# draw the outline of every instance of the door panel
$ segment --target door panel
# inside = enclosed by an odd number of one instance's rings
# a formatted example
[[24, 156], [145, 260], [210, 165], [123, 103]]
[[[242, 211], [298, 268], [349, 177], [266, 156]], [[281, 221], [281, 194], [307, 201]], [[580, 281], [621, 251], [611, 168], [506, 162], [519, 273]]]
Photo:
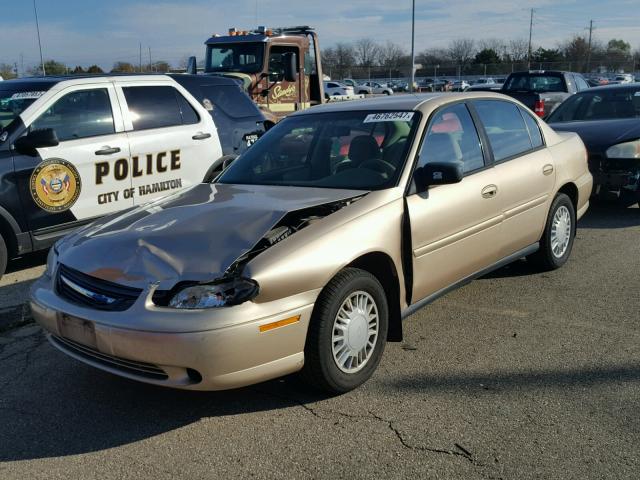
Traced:
[[503, 243], [502, 256], [507, 256], [538, 241], [542, 233], [550, 204], [550, 197], [555, 181], [555, 172], [553, 158], [546, 148], [544, 148], [495, 166], [496, 172], [501, 181], [501, 202], [504, 216], [503, 225]]
[[[491, 168], [466, 177], [458, 184], [435, 186], [430, 188], [427, 194], [416, 194], [406, 197], [410, 219], [412, 242], [413, 282], [412, 303], [432, 294], [496, 262], [499, 258], [502, 216], [499, 199], [501, 194], [496, 173]], [[496, 195], [487, 197], [482, 194], [484, 188], [493, 184], [498, 190]]]
[[[24, 211], [31, 231], [100, 216], [132, 206], [132, 199], [124, 197], [124, 191], [131, 185], [129, 180], [117, 181], [112, 173], [118, 169], [129, 169], [129, 148], [127, 136], [123, 131], [122, 120], [112, 85], [101, 84], [96, 86], [83, 85], [64, 90], [54, 98], [41, 114], [26, 129], [53, 128], [61, 141], [58, 146], [37, 149], [37, 155], [33, 156], [15, 153], [14, 158], [17, 182]], [[105, 174], [98, 176], [98, 164]], [[102, 152], [109, 148], [112, 153]], [[95, 153], [109, 153], [100, 155]]]

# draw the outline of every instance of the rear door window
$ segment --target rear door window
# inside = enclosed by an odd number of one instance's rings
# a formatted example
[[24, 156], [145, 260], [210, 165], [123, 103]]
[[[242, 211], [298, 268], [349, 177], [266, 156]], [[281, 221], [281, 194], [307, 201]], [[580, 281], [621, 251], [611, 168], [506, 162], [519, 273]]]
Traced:
[[532, 149], [532, 142], [524, 120], [519, 111], [519, 107], [513, 103], [500, 100], [480, 100], [473, 103], [488, 136], [494, 156], [494, 161], [499, 162], [524, 153]]
[[164, 86], [139, 86], [122, 88], [127, 102], [134, 130], [143, 130], [175, 126], [185, 124], [197, 123], [199, 120], [195, 111], [174, 87]]
[[235, 119], [260, 116], [260, 113], [255, 105], [248, 96], [243, 93], [238, 86], [227, 85], [229, 86], [203, 85], [200, 88], [205, 106], [209, 106], [214, 110], [219, 107], [225, 115]]

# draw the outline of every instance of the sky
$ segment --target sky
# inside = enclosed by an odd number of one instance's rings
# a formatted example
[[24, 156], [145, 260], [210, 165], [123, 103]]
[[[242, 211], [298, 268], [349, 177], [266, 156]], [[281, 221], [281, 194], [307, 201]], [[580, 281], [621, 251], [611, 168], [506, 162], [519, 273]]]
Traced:
[[[44, 58], [61, 61], [71, 66], [96, 64], [109, 69], [116, 60], [138, 63], [141, 43], [144, 63], [148, 62], [150, 48], [152, 61], [165, 60], [176, 65], [184, 57], [194, 55], [201, 59], [205, 51], [203, 43], [212, 33], [225, 33], [229, 27], [248, 29], [258, 25], [277, 26], [310, 25], [318, 30], [321, 48], [366, 37], [385, 42], [388, 38], [410, 50], [411, 20], [411, 0], [324, 0], [320, 1], [246, 0], [154, 0], [36, 0]], [[452, 39], [465, 37], [477, 39], [499, 38], [505, 40], [528, 37], [530, 8], [534, 8], [533, 45], [551, 48], [573, 34], [586, 34], [590, 19], [594, 21], [594, 37], [605, 42], [612, 38], [621, 38], [631, 43], [633, 49], [640, 49], [640, 0], [539, 0], [528, 2], [497, 0], [416, 0], [416, 51], [446, 46]], [[0, 63], [24, 62], [25, 68], [39, 62], [39, 56], [32, 0], [0, 0]]]

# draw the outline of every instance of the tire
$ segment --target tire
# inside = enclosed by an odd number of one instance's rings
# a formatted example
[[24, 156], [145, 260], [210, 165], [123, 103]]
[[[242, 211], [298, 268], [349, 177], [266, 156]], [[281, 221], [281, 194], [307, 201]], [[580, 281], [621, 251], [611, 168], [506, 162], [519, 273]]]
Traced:
[[6, 270], [8, 258], [8, 253], [7, 249], [6, 244], [3, 237], [0, 234], [0, 280], [4, 274]]
[[203, 179], [202, 183], [209, 183], [213, 181], [222, 171], [226, 162], [233, 161], [238, 156], [232, 154], [223, 156], [218, 159], [210, 166], [205, 175]]
[[576, 231], [576, 219], [575, 210], [572, 202], [566, 194], [558, 193], [552, 203], [546, 223], [544, 232], [540, 241], [540, 250], [526, 258], [542, 270], [547, 271], [559, 268], [566, 263], [571, 253]]
[[329, 101], [330, 99], [330, 98], [329, 94], [325, 93], [325, 100]]
[[[334, 394], [344, 393], [354, 389], [370, 378], [381, 360], [385, 346], [388, 328], [388, 306], [385, 292], [379, 281], [371, 273], [355, 268], [346, 268], [338, 273], [324, 288], [315, 305], [308, 331], [305, 347], [305, 362], [301, 375], [302, 379], [312, 387]], [[374, 306], [371, 312], [377, 311], [377, 331], [373, 339], [372, 316], [368, 319], [360, 314], [358, 309], [348, 309], [348, 299], [358, 299], [370, 306], [372, 301]], [[357, 357], [349, 354], [358, 351]], [[341, 324], [344, 328], [335, 328]], [[356, 313], [353, 317], [348, 313]]]
[[361, 91], [359, 91], [358, 94], [361, 95], [365, 95], [369, 92], [363, 90]]
[[391, 92], [387, 91], [382, 92], [386, 95], [391, 95]]

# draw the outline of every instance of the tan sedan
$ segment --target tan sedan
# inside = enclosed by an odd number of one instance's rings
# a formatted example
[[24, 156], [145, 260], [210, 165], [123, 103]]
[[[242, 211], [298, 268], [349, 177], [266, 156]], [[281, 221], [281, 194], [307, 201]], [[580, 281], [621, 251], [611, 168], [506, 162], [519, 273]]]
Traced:
[[155, 384], [188, 389], [213, 390], [243, 386], [298, 371], [314, 386], [334, 392], [349, 391], [366, 381], [378, 366], [386, 342], [402, 339], [402, 319], [457, 286], [523, 256], [546, 270], [561, 267], [570, 256], [578, 219], [586, 212], [592, 185], [583, 144], [575, 133], [556, 133], [521, 104], [500, 94], [480, 93], [409, 95], [319, 106], [287, 117], [226, 169], [215, 184], [201, 184], [130, 211], [102, 219], [57, 243], [50, 253], [44, 276], [31, 289], [31, 305], [35, 318], [47, 330], [50, 342], [64, 353], [93, 366], [129, 378]]

